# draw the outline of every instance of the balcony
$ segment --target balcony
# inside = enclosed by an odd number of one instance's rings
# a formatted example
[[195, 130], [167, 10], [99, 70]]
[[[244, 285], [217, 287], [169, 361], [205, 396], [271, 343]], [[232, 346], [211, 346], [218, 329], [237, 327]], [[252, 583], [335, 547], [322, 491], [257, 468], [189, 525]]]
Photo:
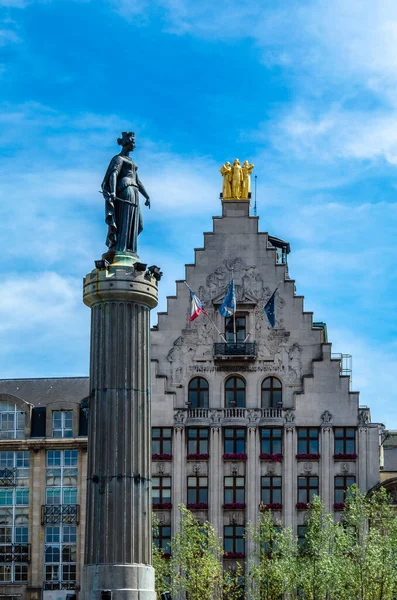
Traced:
[[241, 425], [247, 425], [252, 422], [259, 424], [263, 424], [269, 422], [279, 425], [284, 424], [283, 412], [283, 408], [260, 408], [256, 409], [235, 407], [229, 408], [191, 408], [185, 409], [184, 414], [183, 423], [189, 425], [198, 425], [207, 426], [212, 423], [218, 423], [222, 425], [229, 425], [236, 421], [240, 421]]
[[76, 504], [72, 504], [66, 505], [42, 505], [41, 514], [41, 521], [42, 525], [59, 523], [68, 524], [74, 523], [79, 524], [80, 512], [80, 506]]
[[247, 360], [254, 360], [257, 355], [256, 342], [250, 342], [246, 343], [214, 343], [214, 359], [225, 360], [235, 359], [237, 358]]

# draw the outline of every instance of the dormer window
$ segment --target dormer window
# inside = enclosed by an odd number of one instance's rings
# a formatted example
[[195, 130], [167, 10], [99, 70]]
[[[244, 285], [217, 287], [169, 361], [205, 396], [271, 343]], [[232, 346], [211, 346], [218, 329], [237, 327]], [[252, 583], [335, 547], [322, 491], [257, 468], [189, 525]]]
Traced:
[[19, 410], [16, 404], [8, 401], [0, 401], [0, 439], [23, 439], [25, 436], [25, 413]]
[[73, 411], [53, 411], [52, 415], [53, 417], [53, 438], [73, 438]]

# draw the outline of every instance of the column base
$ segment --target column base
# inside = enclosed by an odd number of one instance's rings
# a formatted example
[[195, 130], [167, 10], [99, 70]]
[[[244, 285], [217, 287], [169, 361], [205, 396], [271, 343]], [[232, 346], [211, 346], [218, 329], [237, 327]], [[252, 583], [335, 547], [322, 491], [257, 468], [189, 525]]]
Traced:
[[[79, 595], [79, 600], [156, 600], [156, 596], [154, 578], [154, 570], [152, 566], [139, 564], [126, 565], [108, 564], [101, 565], [84, 565], [82, 575], [82, 589]], [[110, 592], [109, 596], [101, 592]]]

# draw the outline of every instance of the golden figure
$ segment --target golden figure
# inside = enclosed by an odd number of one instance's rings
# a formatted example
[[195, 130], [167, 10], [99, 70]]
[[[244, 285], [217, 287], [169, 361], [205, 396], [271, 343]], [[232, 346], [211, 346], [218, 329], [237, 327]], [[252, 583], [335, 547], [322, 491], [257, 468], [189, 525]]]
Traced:
[[242, 184], [241, 199], [249, 199], [249, 194], [251, 190], [250, 183], [250, 176], [252, 173], [255, 164], [249, 163], [245, 160], [242, 167]]
[[230, 199], [232, 196], [231, 188], [232, 178], [232, 168], [230, 162], [227, 162], [221, 167], [220, 172], [223, 176], [222, 195], [222, 199]]
[[232, 199], [241, 199], [242, 177], [242, 169], [239, 160], [236, 158], [234, 161], [232, 168]]

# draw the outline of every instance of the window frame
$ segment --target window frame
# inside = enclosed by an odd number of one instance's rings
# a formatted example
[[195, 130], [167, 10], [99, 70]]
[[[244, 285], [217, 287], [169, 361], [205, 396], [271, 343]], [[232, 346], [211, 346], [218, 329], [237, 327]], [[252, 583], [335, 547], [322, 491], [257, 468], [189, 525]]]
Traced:
[[[245, 408], [246, 404], [246, 382], [244, 378], [238, 375], [230, 375], [226, 380], [224, 384], [224, 401], [225, 407], [230, 409], [235, 408]], [[243, 392], [241, 402], [240, 396], [240, 392]], [[238, 386], [238, 382], [242, 382], [243, 385]], [[228, 384], [233, 381], [233, 386]]]
[[[260, 432], [261, 454], [268, 454], [272, 455], [279, 454], [283, 455], [283, 449], [284, 427], [267, 427], [260, 427]], [[266, 437], [262, 434], [266, 431], [270, 431], [269, 437]], [[265, 445], [267, 441], [269, 445], [269, 450], [265, 450]], [[280, 432], [280, 436], [273, 435], [275, 431]], [[275, 447], [276, 443], [280, 443], [280, 448]]]
[[[187, 475], [187, 506], [203, 504], [208, 506], [208, 475]], [[194, 494], [193, 499], [190, 491]], [[192, 486], [193, 480], [195, 480], [193, 485]]]
[[[282, 475], [261, 475], [261, 486], [260, 490], [261, 494], [261, 504], [268, 505], [277, 504], [282, 506]], [[264, 496], [267, 490], [269, 493], [269, 502], [265, 502]], [[266, 479], [270, 480], [269, 485], [265, 485], [265, 481]]]
[[[152, 456], [165, 455], [172, 456], [173, 427], [152, 427], [151, 436], [151, 444]], [[153, 443], [158, 443], [159, 452], [154, 452], [154, 447]], [[170, 432], [169, 436], [163, 435], [166, 431]], [[154, 435], [154, 432], [158, 430], [160, 435]]]
[[[246, 454], [246, 428], [242, 427], [225, 427], [223, 432], [224, 436], [224, 454]], [[227, 442], [232, 442], [233, 450], [227, 450]], [[243, 450], [237, 449], [239, 444], [237, 443], [243, 440]], [[227, 438], [227, 432], [233, 431], [233, 435]], [[241, 432], [242, 430], [243, 435], [238, 436], [237, 431]]]
[[[281, 380], [277, 377], [273, 376], [269, 376], [262, 380], [261, 389], [261, 408], [282, 408], [283, 404], [283, 388]], [[264, 397], [266, 392], [269, 392], [269, 402], [267, 406], [265, 402]], [[270, 385], [266, 388], [264, 384], [270, 380]], [[277, 401], [277, 391], [280, 395], [280, 397]], [[280, 385], [274, 386], [274, 382], [276, 382]]]
[[[209, 427], [187, 427], [187, 433], [186, 437], [187, 443], [187, 456], [192, 455], [209, 455]], [[190, 447], [194, 445], [194, 452]], [[197, 435], [190, 435], [194, 433]], [[205, 433], [207, 435], [200, 435]]]
[[[343, 454], [356, 454], [356, 427], [334, 427], [334, 455]], [[343, 436], [338, 437], [337, 433], [341, 431]], [[350, 447], [348, 450], [349, 445], [353, 441], [352, 450]], [[348, 435], [347, 431], [348, 432], [352, 432], [354, 435]]]
[[[303, 503], [310, 504], [313, 500], [312, 496], [316, 495], [319, 496], [319, 475], [298, 475], [298, 484], [297, 488], [298, 496], [298, 503]], [[316, 485], [311, 485], [311, 480], [316, 480]], [[299, 492], [305, 492], [305, 499], [302, 500], [301, 497], [304, 495]], [[303, 480], [305, 480], [305, 485], [300, 485], [303, 484]], [[313, 494], [313, 489], [315, 491]]]
[[[303, 454], [319, 454], [320, 440], [320, 431], [319, 427], [298, 427], [297, 430], [297, 443], [298, 455]], [[314, 451], [310, 446], [311, 440], [315, 440], [317, 442]], [[317, 436], [310, 436], [310, 432], [317, 433]], [[307, 432], [305, 436], [303, 436], [303, 432]]]
[[[73, 432], [73, 410], [52, 410], [52, 437], [58, 439], [64, 438], [69, 439], [74, 437]], [[55, 426], [55, 422], [60, 416], [60, 427]], [[65, 422], [70, 419], [72, 423], [67, 423]], [[61, 435], [56, 435], [57, 431]]]
[[[233, 316], [225, 317], [224, 328], [225, 332], [224, 333], [227, 344], [236, 344], [244, 343], [247, 333], [247, 315], [239, 313], [237, 313]], [[236, 326], [236, 338], [235, 340], [234, 333], [234, 319]]]
[[[344, 504], [346, 500], [346, 496], [349, 488], [356, 483], [356, 479], [355, 475], [334, 475], [334, 505], [340, 504]], [[343, 480], [342, 485], [337, 485], [337, 479]], [[352, 480], [352, 482], [348, 484], [346, 480]]]
[[[188, 404], [189, 408], [209, 408], [209, 383], [205, 378], [200, 376], [196, 376], [189, 381], [188, 388]], [[192, 387], [193, 383], [197, 383], [196, 387]], [[195, 395], [195, 402], [192, 401], [192, 399]], [[205, 385], [202, 385], [204, 381]]]
[[[157, 475], [152, 478], [152, 504], [166, 504], [171, 503], [172, 493], [172, 480], [171, 475]], [[158, 499], [155, 503], [153, 497], [154, 495], [154, 491], [158, 491]], [[169, 498], [168, 495], [166, 500], [165, 498], [165, 494], [169, 489]], [[159, 485], [154, 485], [156, 480], [159, 480]], [[166, 480], [169, 480], [169, 485], [165, 485]]]
[[[0, 440], [11, 439], [25, 439], [26, 412], [20, 410], [15, 402], [2, 400], [0, 403]], [[12, 422], [13, 426], [9, 428], [9, 419], [12, 415]], [[3, 421], [7, 425], [3, 430]], [[23, 424], [20, 422], [23, 421]]]
[[[245, 504], [245, 476], [237, 475], [224, 475], [224, 505], [239, 504]], [[229, 479], [233, 480], [231, 485], [227, 485], [227, 480], [231, 480]], [[231, 499], [226, 496], [231, 494]], [[238, 482], [238, 480], [242, 480], [242, 482]], [[239, 497], [241, 493], [242, 497]]]
[[[230, 555], [241, 554], [243, 558], [245, 555], [245, 526], [236, 524], [230, 524], [228, 525], [224, 525], [223, 530], [223, 534], [224, 552], [227, 554], [225, 555], [232, 554]], [[231, 546], [232, 549], [227, 549], [227, 543], [228, 539], [232, 541]]]

